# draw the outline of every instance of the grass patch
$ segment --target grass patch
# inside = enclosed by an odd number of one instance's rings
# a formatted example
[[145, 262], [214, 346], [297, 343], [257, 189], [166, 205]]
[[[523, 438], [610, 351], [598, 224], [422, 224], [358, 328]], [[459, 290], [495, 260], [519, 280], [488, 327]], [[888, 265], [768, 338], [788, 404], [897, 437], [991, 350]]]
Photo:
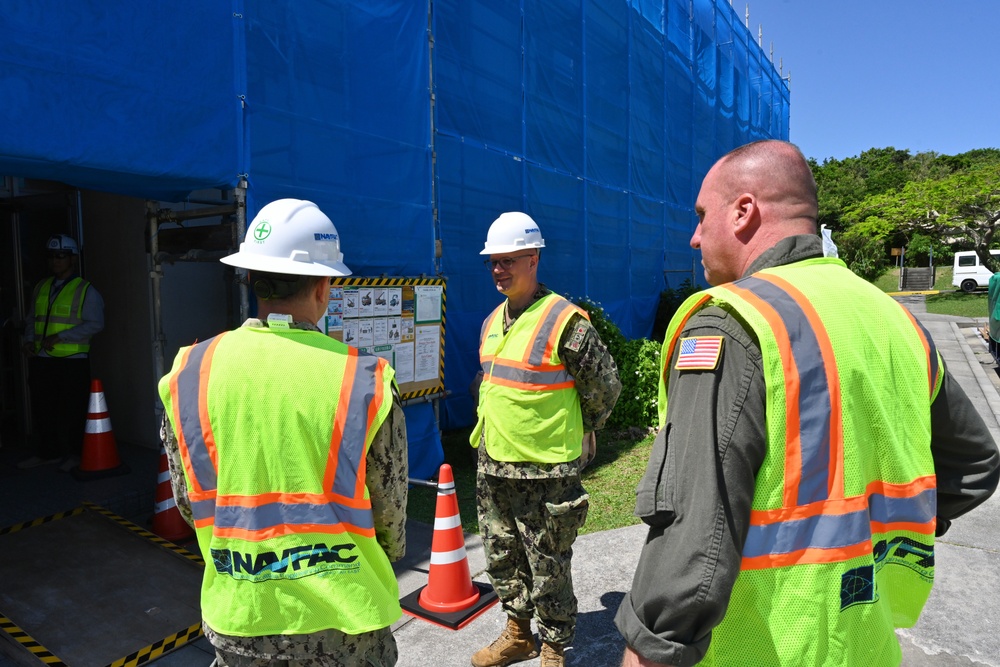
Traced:
[[[629, 431], [618, 433], [599, 431], [597, 453], [594, 462], [582, 473], [583, 483], [590, 496], [590, 507], [586, 523], [580, 534], [596, 532], [635, 524], [640, 521], [633, 516], [635, 489], [645, 469], [652, 445], [653, 435], [640, 431]], [[478, 534], [479, 530], [475, 491], [476, 465], [475, 452], [468, 443], [471, 427], [441, 433], [445, 462], [451, 466], [455, 479], [459, 509], [464, 532]], [[409, 492], [407, 511], [408, 518], [430, 524], [434, 522], [436, 507], [436, 491], [430, 487], [412, 486]]]
[[951, 315], [974, 318], [988, 317], [988, 301], [987, 294], [982, 292], [967, 294], [959, 292], [950, 292], [934, 295], [928, 295], [925, 300], [927, 313]]

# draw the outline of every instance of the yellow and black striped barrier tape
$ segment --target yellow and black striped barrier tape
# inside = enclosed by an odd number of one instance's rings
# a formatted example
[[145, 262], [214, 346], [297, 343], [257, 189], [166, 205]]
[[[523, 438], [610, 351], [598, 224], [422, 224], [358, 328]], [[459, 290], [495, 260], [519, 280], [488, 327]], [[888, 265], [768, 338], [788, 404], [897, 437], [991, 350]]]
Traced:
[[202, 633], [202, 627], [200, 622], [178, 632], [111, 663], [106, 667], [134, 667], [151, 661], [198, 638]]
[[46, 665], [68, 667], [62, 660], [52, 653], [38, 642], [26, 632], [5, 616], [0, 615], [0, 631], [4, 632], [42, 663]]
[[338, 277], [333, 279], [332, 284], [336, 286], [397, 286], [416, 285], [420, 286], [427, 285], [442, 285], [446, 282], [444, 278], [423, 278], [401, 277], [374, 278], [372, 277]]
[[122, 526], [134, 532], [148, 540], [162, 547], [178, 554], [203, 566], [204, 562], [199, 554], [193, 553], [184, 548], [154, 534], [100, 506], [90, 502], [84, 501], [83, 505], [87, 509], [101, 514]]
[[76, 515], [85, 511], [85, 507], [77, 507], [75, 509], [43, 517], [19, 524], [14, 525], [0, 529], [0, 535], [13, 533], [27, 528], [39, 526], [52, 521]]

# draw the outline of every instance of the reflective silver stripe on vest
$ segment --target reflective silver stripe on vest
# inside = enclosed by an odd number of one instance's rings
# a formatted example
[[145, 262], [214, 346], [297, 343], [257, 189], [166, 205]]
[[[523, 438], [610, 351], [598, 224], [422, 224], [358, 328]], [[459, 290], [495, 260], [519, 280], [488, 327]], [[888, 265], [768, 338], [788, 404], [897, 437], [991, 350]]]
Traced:
[[[332, 491], [349, 498], [355, 497], [358, 483], [358, 469], [365, 452], [365, 443], [368, 427], [368, 410], [375, 397], [376, 383], [380, 380], [376, 376], [379, 357], [371, 355], [357, 355], [356, 364], [344, 429], [339, 447], [338, 463]], [[364, 525], [351, 520], [356, 525]]]
[[911, 316], [910, 319], [922, 333], [925, 341], [929, 349], [930, 377], [930, 389], [932, 396], [937, 384], [938, 374], [939, 370], [938, 355], [934, 342], [928, 331], [916, 318]]
[[[531, 351], [528, 360], [528, 364], [534, 366], [540, 366], [543, 362], [544, 355], [547, 345], [554, 334], [557, 322], [559, 318], [567, 309], [572, 310], [573, 308], [571, 304], [567, 302], [563, 302], [552, 306], [542, 323], [538, 334], [532, 343]], [[553, 340], [551, 346], [554, 351], [557, 348], [559, 340]]]
[[936, 489], [927, 489], [914, 497], [906, 498], [889, 497], [882, 494], [872, 494], [868, 499], [868, 507], [844, 514], [823, 514], [800, 519], [750, 526], [742, 555], [747, 558], [790, 553], [807, 549], [834, 549], [848, 547], [872, 540], [871, 523], [901, 523], [906, 522], [927, 523], [936, 516]]
[[816, 334], [801, 307], [791, 295], [771, 282], [751, 276], [738, 281], [734, 284], [748, 290], [772, 306], [781, 318], [788, 334], [798, 374], [800, 388], [798, 402], [800, 427], [801, 471], [797, 503], [803, 505], [828, 499], [828, 495], [831, 448], [830, 435], [832, 399], [820, 346]]
[[283, 525], [298, 526], [308, 525], [325, 526], [333, 526], [344, 523], [370, 530], [374, 527], [373, 514], [371, 510], [350, 508], [334, 502], [320, 504], [308, 503], [288, 503], [274, 502], [255, 507], [220, 505], [215, 510], [215, 528], [220, 529], [240, 529], [248, 531], [258, 531]]
[[212, 498], [198, 501], [193, 500], [189, 497], [193, 518], [198, 521], [212, 518], [216, 512], [216, 500], [214, 496]]
[[178, 402], [177, 409], [179, 421], [179, 429], [182, 433], [187, 447], [194, 474], [201, 489], [205, 491], [215, 491], [217, 487], [217, 474], [210, 458], [207, 446], [205, 442], [199, 412], [199, 406], [201, 370], [205, 355], [214, 338], [192, 346], [185, 365], [178, 373], [177, 382], [177, 394], [173, 399]]
[[492, 373], [492, 377], [520, 383], [525, 383], [545, 385], [552, 385], [567, 382], [575, 382], [573, 376], [565, 369], [554, 371], [537, 371], [511, 367], [498, 363], [494, 363], [490, 370], [486, 370], [489, 364], [483, 364], [485, 374]]
[[[326, 504], [273, 502], [254, 507], [221, 505], [212, 499], [191, 502], [194, 519], [205, 519], [214, 516], [216, 527], [257, 531], [281, 525], [305, 525], [329, 526], [345, 523], [371, 530], [374, 526], [372, 510], [350, 508], [332, 501]], [[368, 409], [375, 397], [378, 356], [358, 355], [356, 364], [332, 491], [352, 499], [356, 495], [359, 466], [365, 451]], [[178, 374], [177, 397], [180, 423], [196, 478], [203, 491], [217, 491], [217, 474], [212, 464], [204, 438], [198, 407], [201, 371], [211, 340], [192, 346], [185, 365]]]
[[[546, 371], [532, 370], [521, 367], [521, 362], [503, 358], [499, 360], [494, 356], [493, 362], [483, 361], [481, 365], [485, 375], [513, 382], [528, 384], [551, 385], [576, 381], [566, 369]], [[550, 309], [538, 330], [538, 334], [532, 342], [527, 362], [529, 366], [542, 366], [545, 352], [550, 340], [554, 336], [559, 318], [567, 309], [575, 310], [570, 303], [566, 302], [554, 306]], [[558, 345], [558, 340], [553, 340], [552, 345], [553, 351]], [[484, 328], [483, 336], [487, 333]]]
[[[69, 315], [65, 318], [50, 312], [55, 304], [51, 302], [46, 310], [48, 314], [49, 324], [71, 324], [75, 326], [83, 323], [83, 314], [82, 310], [83, 300], [83, 296], [91, 284], [81, 278], [73, 278], [79, 281], [73, 289], [73, 299], [70, 303], [69, 308]], [[52, 283], [49, 283], [47, 298], [52, 299]]]
[[881, 494], [874, 494], [869, 497], [869, 513], [873, 522], [884, 523], [920, 523], [925, 524], [935, 519], [937, 506], [936, 495], [936, 488], [929, 488], [914, 496], [901, 498], [888, 496]]

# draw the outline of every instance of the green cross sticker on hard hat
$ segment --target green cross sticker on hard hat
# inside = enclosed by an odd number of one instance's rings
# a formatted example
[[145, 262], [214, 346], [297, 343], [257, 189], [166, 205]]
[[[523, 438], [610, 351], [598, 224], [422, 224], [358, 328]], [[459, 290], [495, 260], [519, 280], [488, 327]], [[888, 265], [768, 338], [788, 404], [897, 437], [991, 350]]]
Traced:
[[222, 258], [222, 263], [255, 271], [297, 275], [330, 276], [351, 276], [351, 271], [343, 262], [339, 235], [333, 222], [312, 202], [294, 199], [280, 199], [265, 205], [257, 214], [247, 229], [247, 237], [240, 245], [238, 252]]
[[253, 230], [253, 237], [259, 241], [262, 241], [268, 237], [271, 233], [271, 225], [268, 224], [267, 220], [261, 220]]

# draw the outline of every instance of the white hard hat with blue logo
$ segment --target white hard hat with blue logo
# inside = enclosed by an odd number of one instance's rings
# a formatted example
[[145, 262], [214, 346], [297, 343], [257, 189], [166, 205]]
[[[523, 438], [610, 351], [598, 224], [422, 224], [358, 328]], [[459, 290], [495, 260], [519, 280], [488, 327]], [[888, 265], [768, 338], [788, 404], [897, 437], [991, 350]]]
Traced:
[[352, 272], [343, 262], [338, 231], [332, 221], [313, 202], [295, 199], [280, 199], [265, 205], [254, 218], [248, 229], [238, 252], [221, 259], [223, 263], [255, 271], [296, 275], [319, 276], [349, 276]]
[[489, 230], [485, 246], [479, 255], [505, 254], [529, 248], [542, 248], [546, 246], [537, 223], [527, 214], [520, 212], [504, 212], [492, 224]]

